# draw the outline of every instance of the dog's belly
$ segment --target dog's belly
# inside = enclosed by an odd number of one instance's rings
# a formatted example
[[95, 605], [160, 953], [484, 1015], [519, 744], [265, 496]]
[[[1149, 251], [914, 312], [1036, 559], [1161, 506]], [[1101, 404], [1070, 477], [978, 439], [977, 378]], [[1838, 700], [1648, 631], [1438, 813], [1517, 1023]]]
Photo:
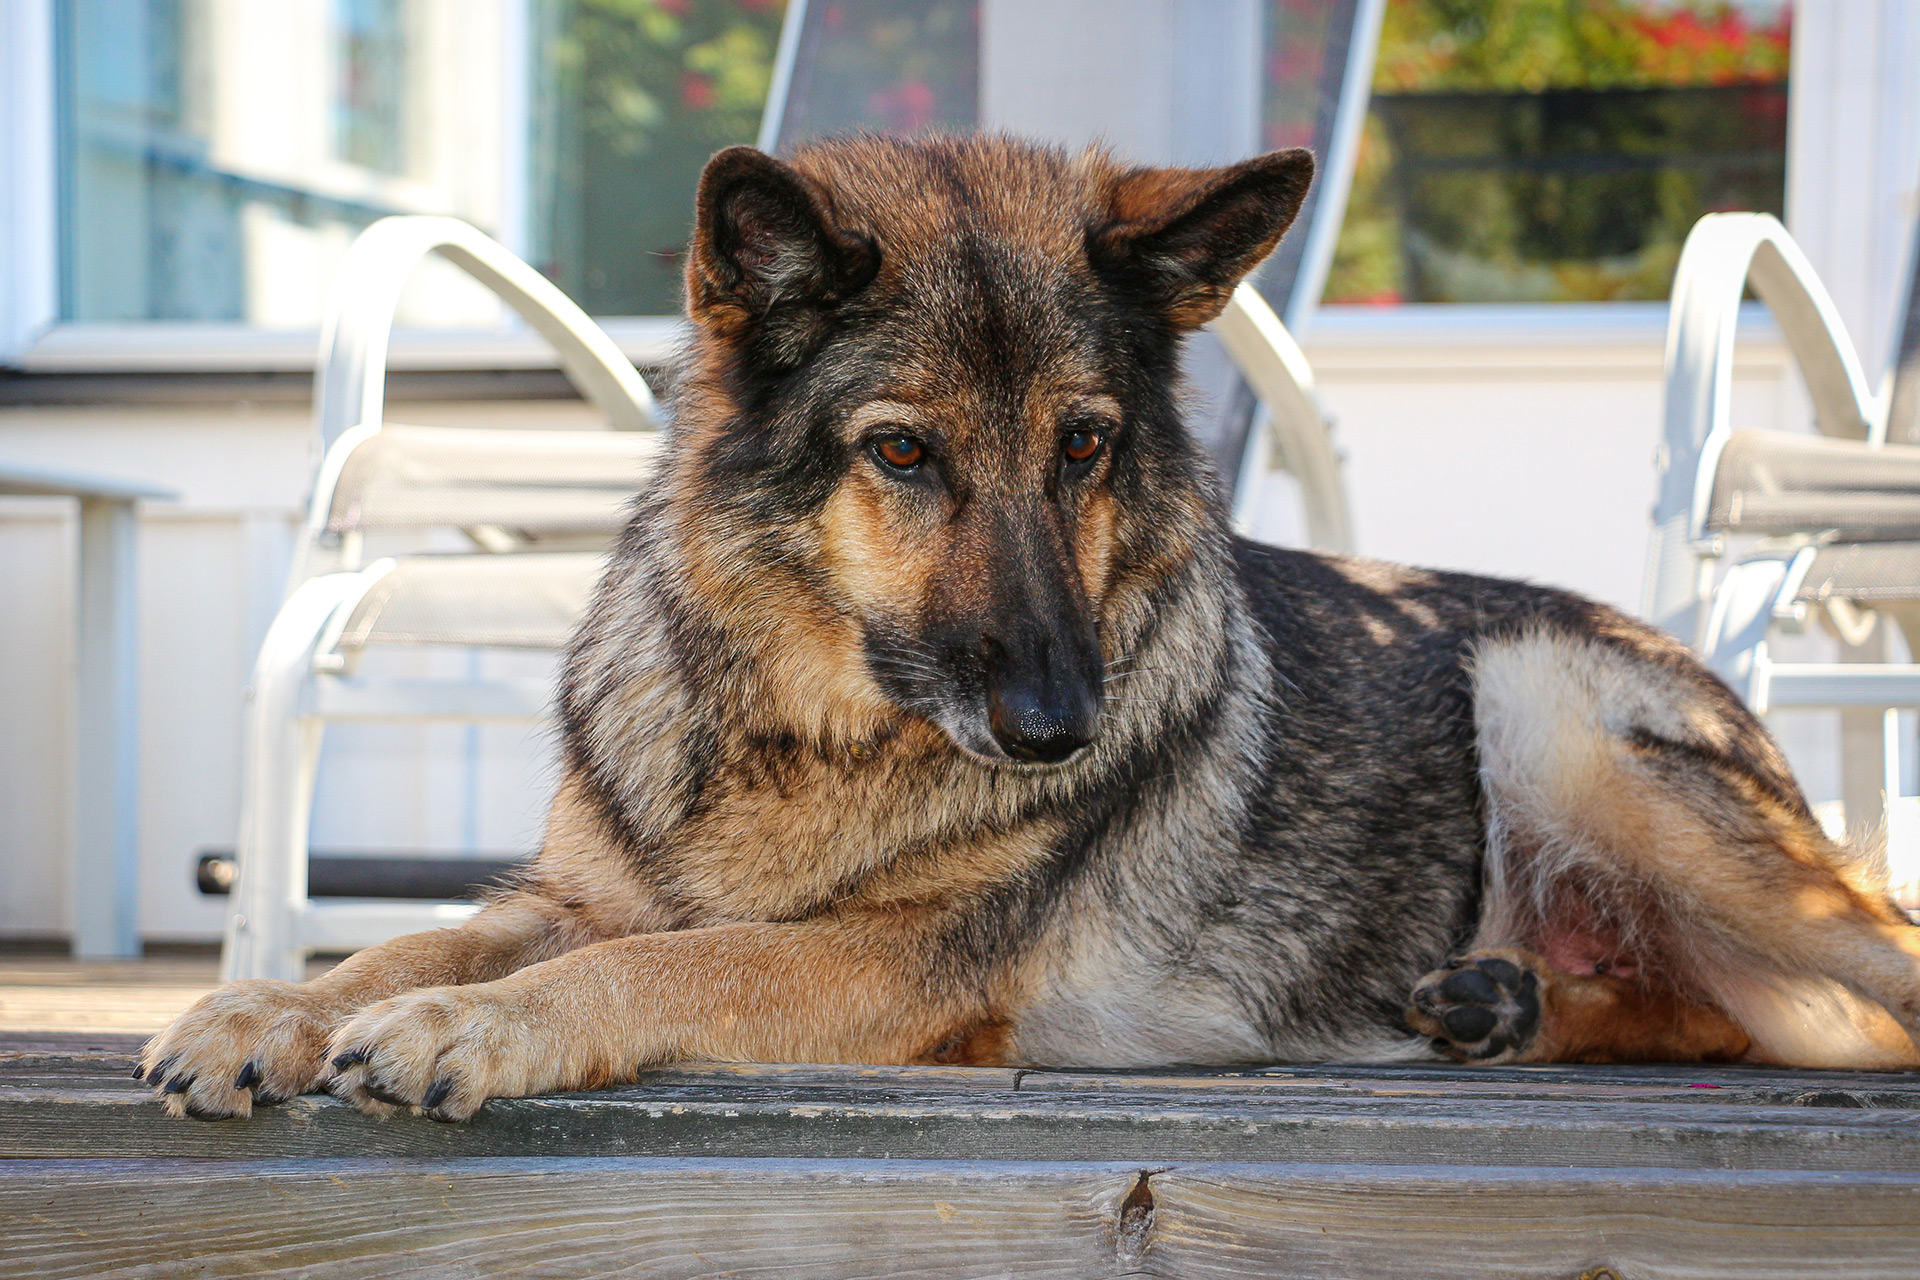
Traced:
[[1272, 1060], [1273, 1054], [1266, 1041], [1226, 993], [1172, 982], [1134, 980], [1087, 988], [1053, 989], [1045, 1000], [1023, 1011], [1014, 1026], [1012, 1057], [1035, 1066], [1144, 1067], [1179, 1063], [1226, 1065]]
[[1202, 971], [1153, 968], [1133, 959], [1117, 963], [1114, 952], [1103, 949], [1057, 962], [1036, 986], [1042, 994], [1014, 1017], [1008, 1061], [1027, 1065], [1135, 1068], [1182, 1064], [1222, 1066], [1289, 1061], [1404, 1061], [1433, 1057], [1428, 1041], [1385, 1027], [1358, 1013], [1338, 1032], [1284, 1027], [1265, 1033], [1227, 984]]

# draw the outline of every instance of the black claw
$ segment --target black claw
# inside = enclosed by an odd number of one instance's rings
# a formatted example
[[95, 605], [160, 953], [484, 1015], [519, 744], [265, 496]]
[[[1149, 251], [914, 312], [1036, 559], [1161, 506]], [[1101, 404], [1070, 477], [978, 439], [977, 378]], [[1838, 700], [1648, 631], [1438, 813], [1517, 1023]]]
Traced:
[[1440, 983], [1439, 991], [1442, 996], [1451, 1001], [1481, 1005], [1497, 1005], [1501, 1000], [1500, 989], [1492, 978], [1478, 968], [1463, 968], [1450, 974]]
[[1477, 962], [1477, 968], [1503, 987], [1511, 989], [1521, 980], [1522, 970], [1510, 961], [1496, 957], [1488, 957]]
[[150, 1074], [155, 1083], [163, 1081], [173, 1072], [174, 1067], [178, 1065], [180, 1055], [176, 1054], [163, 1059], [153, 1067]]
[[184, 1094], [190, 1089], [195, 1080], [195, 1076], [183, 1074], [168, 1080], [163, 1087], [164, 1092], [171, 1094]]
[[368, 1052], [360, 1050], [351, 1050], [344, 1052], [332, 1059], [332, 1065], [339, 1070], [344, 1070], [351, 1066], [365, 1064], [369, 1059]]
[[132, 1068], [131, 1077], [136, 1080], [141, 1080], [145, 1078], [146, 1072], [144, 1065], [137, 1064]]
[[438, 1106], [450, 1093], [453, 1087], [453, 1082], [445, 1077], [435, 1080], [428, 1089], [420, 1104], [425, 1109], [430, 1111]]
[[283, 1104], [287, 1099], [284, 1095], [260, 1090], [256, 1090], [253, 1099], [253, 1103], [256, 1107], [261, 1106], [273, 1106]]
[[1498, 1017], [1494, 1011], [1485, 1007], [1468, 1005], [1451, 1008], [1441, 1015], [1441, 1022], [1451, 1038], [1463, 1043], [1478, 1042], [1490, 1034], [1498, 1023]]
[[232, 1084], [235, 1089], [248, 1089], [260, 1079], [261, 1075], [257, 1063], [249, 1060], [242, 1068]]

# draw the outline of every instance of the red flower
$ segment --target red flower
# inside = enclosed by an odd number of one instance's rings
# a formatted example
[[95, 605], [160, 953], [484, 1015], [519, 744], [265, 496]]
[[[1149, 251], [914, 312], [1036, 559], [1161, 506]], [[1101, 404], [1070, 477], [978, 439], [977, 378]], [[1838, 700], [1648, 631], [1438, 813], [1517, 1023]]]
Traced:
[[937, 101], [933, 88], [923, 80], [915, 79], [871, 95], [867, 103], [870, 114], [886, 119], [886, 128], [898, 132], [913, 132], [931, 125]]
[[710, 78], [697, 72], [688, 71], [683, 73], [681, 81], [681, 98], [684, 106], [693, 110], [706, 110], [713, 106], [715, 98], [714, 86]]

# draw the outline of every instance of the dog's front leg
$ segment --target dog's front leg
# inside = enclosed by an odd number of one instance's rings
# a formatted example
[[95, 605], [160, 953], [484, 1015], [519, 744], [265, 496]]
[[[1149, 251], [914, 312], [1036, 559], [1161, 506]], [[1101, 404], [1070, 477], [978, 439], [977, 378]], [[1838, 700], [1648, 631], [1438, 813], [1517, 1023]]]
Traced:
[[525, 892], [504, 896], [462, 926], [404, 936], [358, 952], [326, 974], [306, 984], [253, 979], [228, 984], [204, 996], [145, 1046], [135, 1074], [149, 1080], [172, 1114], [211, 1118], [249, 1115], [254, 1102], [270, 1104], [322, 1088], [331, 1074], [326, 1047], [340, 1026], [359, 1008], [416, 987], [488, 981], [594, 938], [564, 907]]
[[488, 983], [410, 992], [360, 1011], [333, 1039], [334, 1092], [374, 1114], [395, 1106], [418, 1106], [436, 1120], [464, 1121], [489, 1097], [518, 1096], [628, 1082], [647, 1066], [683, 1059], [898, 1063], [925, 1057], [946, 1040], [985, 1023], [983, 984], [931, 981], [925, 923], [913, 912], [890, 911], [797, 924], [744, 923], [630, 937], [592, 945]]

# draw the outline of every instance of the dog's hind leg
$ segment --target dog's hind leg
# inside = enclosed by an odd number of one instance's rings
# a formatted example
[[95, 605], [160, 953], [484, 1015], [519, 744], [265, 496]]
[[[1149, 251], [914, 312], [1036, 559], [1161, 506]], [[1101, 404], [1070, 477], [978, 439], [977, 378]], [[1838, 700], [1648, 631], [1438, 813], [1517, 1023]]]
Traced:
[[[1769, 1061], [1812, 1066], [1890, 1066], [1920, 1064], [1920, 937], [1865, 866], [1827, 838], [1811, 817], [1765, 732], [1720, 686], [1662, 648], [1662, 640], [1622, 624], [1608, 640], [1543, 631], [1483, 646], [1474, 662], [1481, 775], [1489, 812], [1487, 892], [1470, 965], [1424, 979], [1410, 1021], [1467, 1057], [1485, 1052], [1487, 1041], [1453, 1033], [1479, 1029], [1483, 1007], [1517, 1028], [1516, 1003], [1484, 962], [1496, 957], [1532, 976], [1538, 1010], [1530, 1035], [1486, 1057], [1507, 1060], [1699, 1059], [1739, 1054]], [[1499, 1001], [1474, 1000], [1481, 983], [1467, 969], [1501, 988]]]
[[1409, 1022], [1451, 1056], [1470, 1061], [1583, 1062], [1650, 1061], [1735, 1061], [1747, 1054], [1752, 1041], [1740, 1025], [1715, 1005], [1691, 999], [1669, 984], [1608, 974], [1572, 974], [1560, 971], [1542, 957], [1518, 948], [1493, 948], [1465, 955], [1452, 967], [1426, 976], [1415, 988]]

